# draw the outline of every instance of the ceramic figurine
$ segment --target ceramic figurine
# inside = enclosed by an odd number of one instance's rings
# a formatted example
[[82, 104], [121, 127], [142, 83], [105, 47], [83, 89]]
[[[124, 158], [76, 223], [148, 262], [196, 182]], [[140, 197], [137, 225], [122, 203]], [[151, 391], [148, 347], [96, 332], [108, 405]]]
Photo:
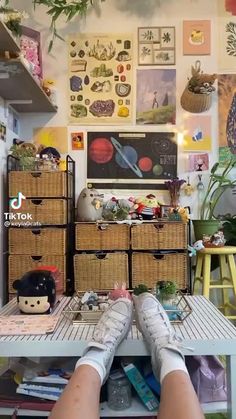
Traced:
[[193, 246], [188, 245], [189, 256], [191, 257], [196, 255], [197, 251], [204, 249], [205, 246], [204, 245], [202, 240], [200, 240], [196, 241], [193, 245]]
[[13, 282], [13, 287], [17, 292], [17, 298], [18, 306], [21, 312], [25, 314], [50, 314], [51, 309], [54, 305], [56, 298], [55, 282], [53, 276], [51, 272], [46, 270], [45, 271], [39, 270], [32, 270], [23, 275], [21, 279]]
[[91, 189], [87, 188], [84, 188], [81, 192], [78, 198], [77, 205], [77, 220], [80, 221], [96, 221], [102, 218], [103, 200], [103, 194], [99, 194], [97, 190], [92, 188]]
[[124, 283], [123, 282], [121, 286], [117, 283], [115, 283], [114, 290], [111, 291], [108, 296], [110, 300], [116, 300], [119, 298], [127, 298], [131, 300], [132, 298], [129, 292], [126, 288], [126, 284]]

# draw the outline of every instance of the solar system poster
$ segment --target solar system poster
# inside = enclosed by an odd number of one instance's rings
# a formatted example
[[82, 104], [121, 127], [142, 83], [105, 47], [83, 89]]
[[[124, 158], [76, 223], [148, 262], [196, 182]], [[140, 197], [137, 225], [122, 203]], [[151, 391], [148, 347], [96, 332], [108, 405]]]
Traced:
[[156, 183], [164, 183], [163, 180], [170, 179], [177, 176], [177, 147], [176, 134], [168, 132], [149, 133], [141, 132], [88, 132], [87, 144], [88, 148], [87, 167], [87, 180], [98, 187], [102, 187], [105, 189], [110, 187], [125, 188], [131, 188], [144, 189]]

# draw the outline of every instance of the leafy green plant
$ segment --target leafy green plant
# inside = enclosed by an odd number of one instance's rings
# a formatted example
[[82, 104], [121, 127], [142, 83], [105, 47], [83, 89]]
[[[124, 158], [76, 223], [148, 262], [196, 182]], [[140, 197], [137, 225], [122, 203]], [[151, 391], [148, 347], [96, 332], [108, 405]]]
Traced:
[[231, 188], [236, 184], [236, 180], [232, 180], [228, 177], [231, 171], [236, 165], [236, 161], [232, 158], [227, 165], [223, 170], [221, 174], [217, 172], [219, 168], [219, 163], [215, 163], [211, 169], [209, 181], [203, 201], [201, 206], [200, 217], [201, 220], [208, 220], [215, 219], [214, 212], [217, 204], [222, 195], [227, 188]]
[[166, 296], [173, 295], [175, 294], [177, 290], [177, 286], [175, 282], [171, 281], [158, 281], [156, 284], [157, 290], [159, 290], [160, 294]]
[[144, 284], [139, 284], [139, 285], [135, 287], [133, 292], [135, 296], [136, 294], [137, 296], [143, 293], [148, 292], [148, 287]]
[[224, 218], [223, 223], [223, 230], [226, 241], [226, 245], [232, 246], [236, 246], [236, 215], [232, 216], [234, 217], [227, 216]]

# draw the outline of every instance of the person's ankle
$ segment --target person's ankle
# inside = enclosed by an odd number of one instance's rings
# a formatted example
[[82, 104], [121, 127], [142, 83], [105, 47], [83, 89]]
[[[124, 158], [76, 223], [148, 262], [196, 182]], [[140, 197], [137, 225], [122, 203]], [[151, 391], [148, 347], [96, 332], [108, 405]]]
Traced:
[[162, 383], [165, 377], [170, 373], [174, 371], [181, 371], [187, 374], [189, 373], [185, 364], [184, 358], [180, 351], [176, 348], [176, 350], [174, 349], [162, 348], [159, 354], [158, 359], [161, 364], [160, 365], [160, 374], [159, 372], [160, 378], [160, 383]]

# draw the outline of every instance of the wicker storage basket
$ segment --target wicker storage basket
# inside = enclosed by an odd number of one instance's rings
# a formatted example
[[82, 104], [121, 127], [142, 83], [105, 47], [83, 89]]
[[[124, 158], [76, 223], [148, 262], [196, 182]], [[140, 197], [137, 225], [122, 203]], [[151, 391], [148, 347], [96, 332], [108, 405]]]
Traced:
[[115, 281], [120, 283], [125, 282], [128, 284], [128, 255], [123, 252], [118, 252], [116, 253], [108, 253], [103, 255], [103, 259], [95, 255], [97, 254], [76, 254], [74, 257], [74, 265], [75, 291], [91, 289], [113, 289]]
[[193, 113], [199, 113], [207, 111], [211, 107], [212, 101], [212, 95], [211, 93], [207, 94], [194, 93], [190, 91], [189, 90], [187, 85], [182, 95], [180, 101], [182, 108], [187, 111]]
[[71, 196], [72, 187], [71, 186], [71, 177], [68, 173], [69, 179], [69, 187], [67, 188], [67, 172], [31, 172], [17, 171], [13, 171], [9, 173], [9, 195], [12, 197], [16, 197], [19, 191], [26, 197], [64, 197]]
[[[47, 225], [59, 225], [67, 223], [67, 201], [63, 199], [25, 199], [27, 200], [22, 200], [22, 204], [20, 210], [21, 214], [25, 214], [29, 213], [32, 217], [30, 222], [38, 222], [40, 227], [40, 224]], [[24, 225], [25, 220], [17, 220], [19, 223], [19, 225]], [[19, 210], [15, 210], [10, 207], [10, 212], [17, 213], [19, 212]], [[68, 212], [70, 213], [70, 209]]]
[[9, 228], [9, 254], [21, 255], [25, 254], [28, 255], [41, 256], [42, 254], [47, 255], [62, 255], [66, 253], [66, 229], [58, 228], [37, 229], [30, 230], [32, 229]]
[[39, 257], [26, 255], [9, 255], [9, 264], [8, 289], [9, 293], [16, 293], [12, 286], [12, 284], [16, 279], [20, 279], [25, 273], [31, 270], [36, 269], [40, 266], [47, 265], [45, 266], [51, 265], [56, 266], [61, 274], [62, 284], [58, 284], [58, 289], [62, 289], [63, 286], [63, 292], [66, 287], [66, 256], [60, 255], [47, 255]]
[[147, 284], [146, 285], [151, 288], [154, 287], [158, 280], [170, 280], [175, 281], [179, 289], [183, 289], [188, 288], [187, 271], [187, 253], [177, 253], [161, 255], [149, 253], [142, 253], [134, 252], [132, 256], [132, 288], [141, 283]]
[[129, 233], [129, 225], [120, 224], [122, 225], [109, 223], [104, 222], [100, 224], [90, 223], [80, 223], [76, 224], [76, 249], [79, 250], [128, 250], [130, 242]]
[[136, 250], [151, 249], [149, 250], [162, 249], [185, 249], [187, 246], [187, 224], [179, 222], [155, 222], [153, 223], [146, 223], [139, 225], [133, 225], [131, 228], [131, 243], [132, 249]]

